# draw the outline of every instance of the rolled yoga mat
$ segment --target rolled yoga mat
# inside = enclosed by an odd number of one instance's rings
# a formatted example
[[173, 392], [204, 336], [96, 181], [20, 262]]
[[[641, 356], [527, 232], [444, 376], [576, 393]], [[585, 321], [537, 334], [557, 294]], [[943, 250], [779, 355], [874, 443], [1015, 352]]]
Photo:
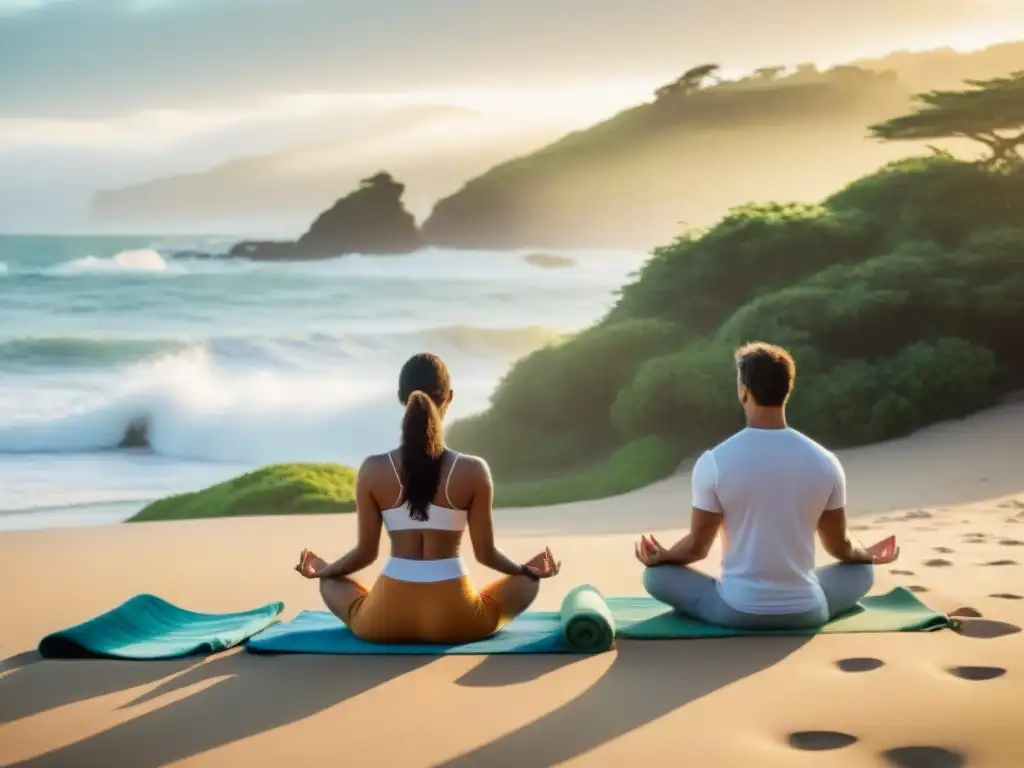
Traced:
[[588, 585], [581, 585], [570, 591], [563, 601], [559, 612], [562, 638], [567, 648], [576, 653], [597, 653], [609, 650], [613, 646], [616, 634], [616, 625], [610, 608], [605, 599], [597, 589]]
[[45, 658], [106, 658], [144, 660], [169, 659], [203, 653], [212, 653], [233, 647], [275, 623], [284, 606], [281, 602], [270, 603], [258, 608], [238, 613], [210, 614], [188, 611], [153, 595], [144, 594], [135, 596], [116, 608], [78, 625], [49, 634], [40, 641], [37, 651]]

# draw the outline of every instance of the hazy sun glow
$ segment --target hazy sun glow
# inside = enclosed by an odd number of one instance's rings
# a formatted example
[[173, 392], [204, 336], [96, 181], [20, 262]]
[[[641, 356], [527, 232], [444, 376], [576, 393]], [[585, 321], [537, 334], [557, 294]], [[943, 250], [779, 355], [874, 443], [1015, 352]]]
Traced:
[[0, 119], [0, 151], [23, 146], [75, 146], [116, 147], [134, 151], [160, 150], [202, 134], [246, 123], [285, 123], [325, 117], [364, 107], [381, 110], [417, 105], [448, 105], [467, 108], [479, 113], [476, 130], [514, 133], [544, 127], [573, 128], [588, 125], [620, 109], [649, 99], [657, 82], [653, 80], [605, 81], [543, 88], [444, 90], [403, 93], [303, 93], [283, 95], [230, 109], [214, 111], [152, 110], [112, 120], [80, 120]]
[[[912, 36], [899, 46], [902, 51], [919, 52], [940, 49], [949, 49], [961, 53], [979, 51], [991, 46], [1003, 43], [1019, 42], [1024, 36], [1024, 15], [1018, 7], [1015, 17], [998, 23], [989, 21], [963, 27], [940, 39], [929, 36], [916, 39]], [[863, 48], [852, 55], [847, 55], [834, 59], [822, 59], [817, 62], [821, 67], [830, 67], [856, 59], [883, 56], [893, 50], [890, 45], [881, 50], [875, 47]]]

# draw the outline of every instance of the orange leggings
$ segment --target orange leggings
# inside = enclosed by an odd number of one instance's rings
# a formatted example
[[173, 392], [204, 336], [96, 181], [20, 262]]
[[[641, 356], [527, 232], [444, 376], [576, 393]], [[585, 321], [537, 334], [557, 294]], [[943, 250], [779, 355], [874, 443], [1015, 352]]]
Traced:
[[510, 617], [504, 616], [497, 594], [509, 577], [501, 578], [478, 592], [468, 576], [432, 582], [401, 581], [382, 574], [368, 593], [356, 599], [351, 605], [346, 623], [358, 638], [373, 642], [391, 643], [410, 642], [439, 643], [462, 643], [482, 639], [496, 632]]

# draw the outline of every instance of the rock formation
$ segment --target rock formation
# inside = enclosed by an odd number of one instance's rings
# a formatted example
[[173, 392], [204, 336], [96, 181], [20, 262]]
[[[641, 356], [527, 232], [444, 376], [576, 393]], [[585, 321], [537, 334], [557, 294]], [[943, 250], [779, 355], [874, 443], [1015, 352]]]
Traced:
[[358, 188], [318, 216], [307, 232], [296, 241], [247, 241], [236, 244], [229, 252], [227, 256], [260, 260], [308, 260], [329, 258], [353, 253], [387, 255], [410, 253], [421, 246], [421, 237], [414, 218], [404, 207], [402, 200], [404, 185], [396, 181], [387, 172], [382, 172], [362, 180]]

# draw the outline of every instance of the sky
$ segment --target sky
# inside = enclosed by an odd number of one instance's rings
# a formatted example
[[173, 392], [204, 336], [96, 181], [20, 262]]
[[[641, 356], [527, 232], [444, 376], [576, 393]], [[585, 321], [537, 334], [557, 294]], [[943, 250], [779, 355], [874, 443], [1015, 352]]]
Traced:
[[834, 63], [896, 50], [951, 46], [968, 49], [1003, 40], [1024, 38], [1024, 3], [1012, 0], [592, 0], [69, 0], [0, 0], [0, 229], [17, 228], [18, 221], [64, 221], [69, 227], [94, 189], [137, 182], [163, 174], [198, 170], [247, 154], [276, 151], [298, 143], [323, 139], [340, 125], [350, 128], [394, 108], [412, 105], [452, 105], [470, 108], [483, 117], [480, 130], [548, 130], [554, 134], [590, 123], [649, 96], [654, 88], [695, 64], [715, 62], [737, 73], [769, 64]]

